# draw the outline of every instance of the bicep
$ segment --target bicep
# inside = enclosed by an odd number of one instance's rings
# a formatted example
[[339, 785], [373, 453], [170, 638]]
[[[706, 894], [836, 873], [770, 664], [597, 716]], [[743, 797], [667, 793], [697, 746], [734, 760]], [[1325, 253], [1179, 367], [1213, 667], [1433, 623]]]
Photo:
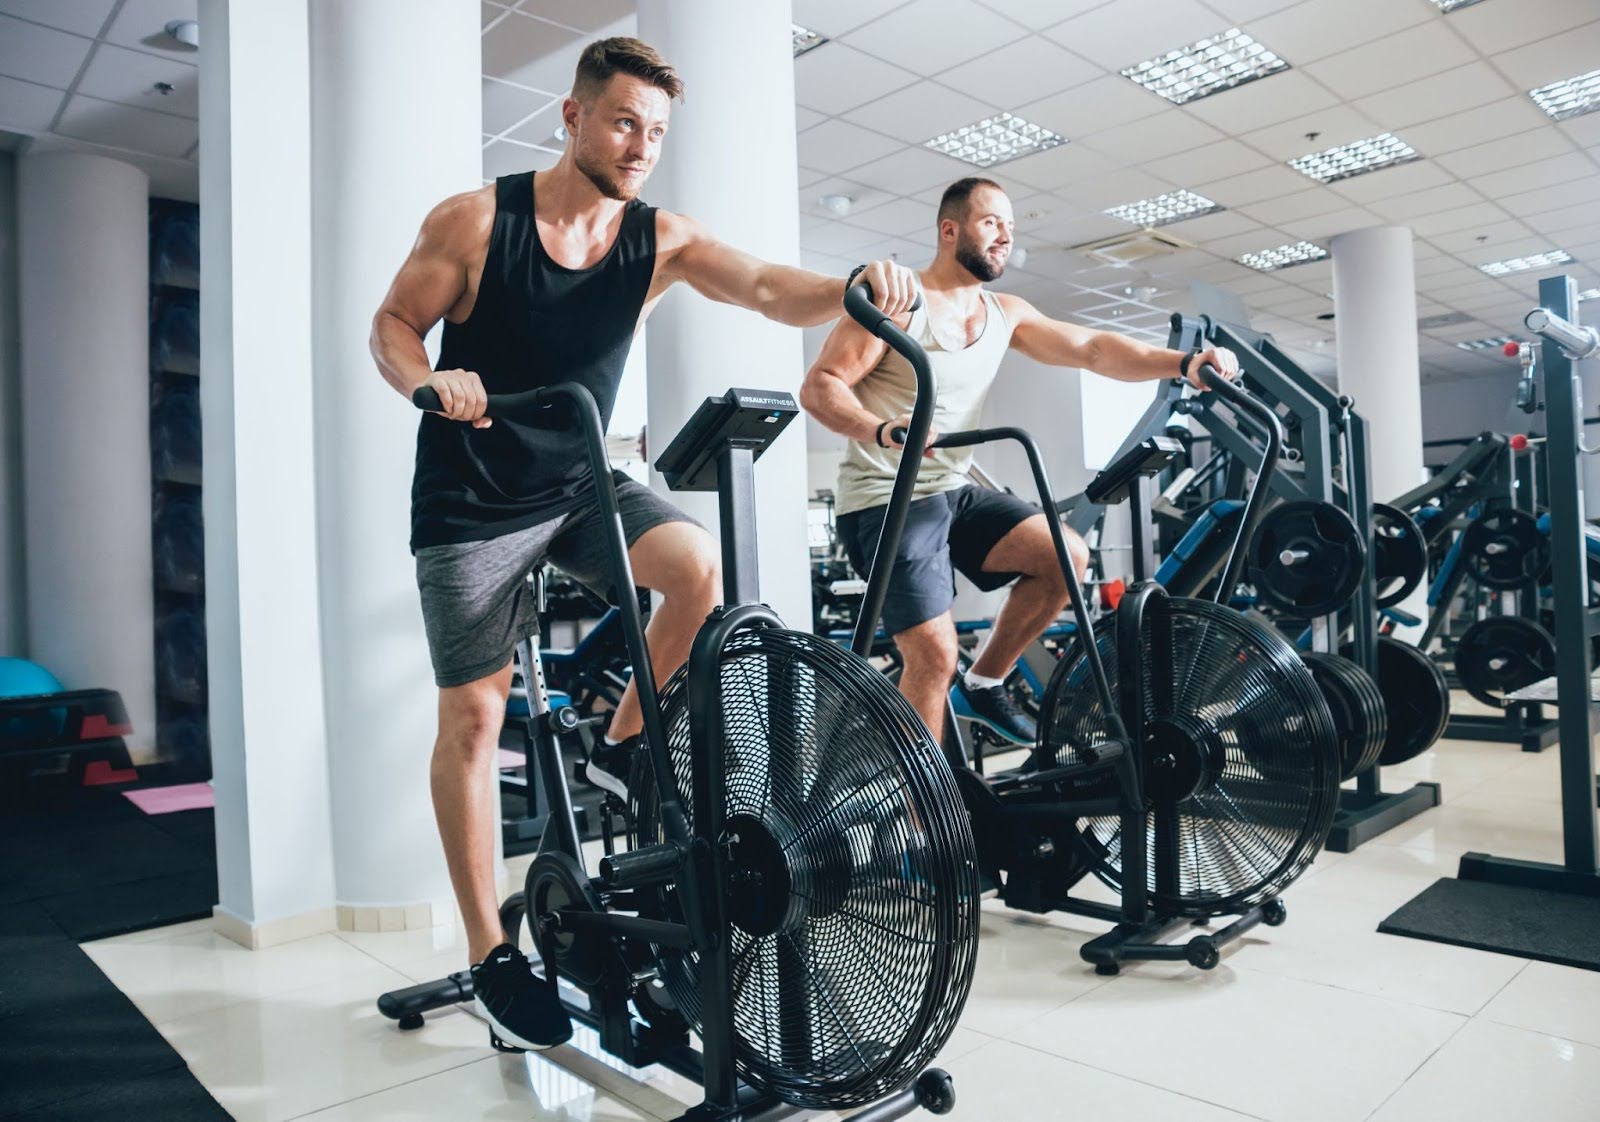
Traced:
[[853, 387], [875, 368], [886, 353], [886, 344], [851, 319], [842, 319], [831, 331], [807, 376], [808, 381], [815, 377], [831, 376], [847, 387]]
[[758, 301], [763, 262], [751, 255], [717, 240], [695, 224], [682, 246], [674, 256], [670, 270], [673, 276], [686, 282], [696, 291], [710, 299], [750, 306]]

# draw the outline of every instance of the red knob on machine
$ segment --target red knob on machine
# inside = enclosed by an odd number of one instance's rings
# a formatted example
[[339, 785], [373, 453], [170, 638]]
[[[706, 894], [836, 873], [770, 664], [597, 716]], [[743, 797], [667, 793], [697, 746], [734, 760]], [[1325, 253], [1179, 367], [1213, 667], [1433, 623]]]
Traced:
[[1509, 441], [1509, 445], [1512, 450], [1519, 453], [1525, 451], [1529, 446], [1529, 438], [1524, 434], [1514, 434]]
[[1509, 341], [1504, 344], [1502, 349], [1504, 354], [1508, 357], [1516, 357], [1519, 353], [1520, 347], [1520, 343], [1516, 341]]

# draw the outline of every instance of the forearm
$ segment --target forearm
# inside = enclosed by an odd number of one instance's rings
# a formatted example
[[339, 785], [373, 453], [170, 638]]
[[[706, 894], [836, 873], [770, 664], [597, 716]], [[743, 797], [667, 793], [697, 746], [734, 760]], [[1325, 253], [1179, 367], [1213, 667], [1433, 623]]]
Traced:
[[1153, 346], [1114, 332], [1103, 331], [1097, 333], [1091, 343], [1091, 359], [1089, 367], [1095, 373], [1123, 382], [1138, 382], [1180, 378], [1181, 374], [1180, 366], [1184, 352]]
[[855, 393], [842, 379], [827, 371], [815, 369], [807, 375], [800, 392], [800, 402], [807, 412], [826, 428], [849, 439], [865, 443], [876, 443], [879, 426], [888, 418], [878, 417], [863, 407]]
[[381, 310], [375, 318], [369, 341], [369, 349], [382, 376], [398, 392], [409, 400], [413, 392], [428, 378], [432, 371], [423, 341], [414, 328], [393, 314]]
[[791, 326], [804, 327], [822, 325], [837, 319], [841, 312], [845, 286], [844, 278], [826, 276], [804, 269], [781, 265], [766, 265], [759, 282], [760, 298], [759, 311], [768, 318]]

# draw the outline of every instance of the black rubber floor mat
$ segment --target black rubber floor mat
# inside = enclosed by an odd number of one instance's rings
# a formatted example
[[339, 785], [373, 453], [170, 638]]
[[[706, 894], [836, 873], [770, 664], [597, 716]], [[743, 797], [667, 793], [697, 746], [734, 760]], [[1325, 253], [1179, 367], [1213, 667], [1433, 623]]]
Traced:
[[1380, 923], [1380, 932], [1514, 955], [1520, 957], [1600, 971], [1600, 899], [1533, 888], [1442, 878]]
[[193, 871], [44, 897], [35, 901], [75, 940], [82, 942], [212, 916], [217, 897], [216, 874], [213, 866]]
[[83, 1122], [90, 1119], [155, 1120], [162, 1122], [229, 1122], [232, 1116], [184, 1069], [171, 1069], [137, 1079], [97, 1086], [80, 1095], [28, 1114], [30, 1122]]

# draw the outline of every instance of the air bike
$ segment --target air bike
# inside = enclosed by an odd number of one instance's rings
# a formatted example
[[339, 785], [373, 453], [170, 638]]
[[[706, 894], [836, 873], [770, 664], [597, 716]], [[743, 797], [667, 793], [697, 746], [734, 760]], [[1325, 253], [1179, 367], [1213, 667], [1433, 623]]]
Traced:
[[[1082, 945], [1081, 956], [1102, 974], [1117, 974], [1123, 960], [1183, 960], [1205, 970], [1218, 964], [1222, 947], [1258, 925], [1284, 923], [1283, 890], [1308, 867], [1326, 840], [1337, 804], [1342, 756], [1329, 706], [1299, 654], [1271, 625], [1228, 608], [1280, 454], [1284, 431], [1276, 412], [1208, 367], [1205, 407], [1227, 409], [1244, 429], [1259, 431], [1265, 445], [1213, 600], [1169, 596], [1155, 581], [1139, 580], [1095, 630], [1057, 518], [1048, 519], [1079, 637], [1058, 663], [1041, 702], [1039, 740], [1020, 769], [982, 775], [955, 751], [950, 761], [974, 826], [981, 876], [1008, 906], [1032, 912], [1062, 911], [1110, 920], [1114, 929]], [[887, 582], [878, 579], [895, 554], [882, 550], [902, 529], [911, 496], [904, 463], [920, 460], [934, 407], [934, 377], [921, 346], [853, 291], [845, 305], [855, 320], [906, 358], [915, 371], [918, 395], [909, 426], [894, 433], [906, 444], [852, 650], [869, 651]], [[1156, 436], [1131, 448], [1097, 476], [1087, 491], [1096, 504], [1120, 502], [1171, 460], [1177, 444]], [[1042, 510], [1057, 510], [1039, 451], [1028, 432], [1007, 426], [942, 435], [934, 446], [950, 448], [1013, 440], [1026, 452]], [[1120, 893], [1117, 906], [1077, 897], [1072, 888], [1092, 874]], [[1179, 941], [1163, 941], [1174, 929], [1232, 916], [1226, 926]]]
[[[502, 903], [501, 920], [510, 943], [525, 930], [538, 952], [537, 968], [576, 1019], [597, 1031], [602, 1049], [637, 1068], [659, 1063], [701, 1084], [705, 1098], [678, 1122], [756, 1122], [813, 1110], [858, 1111], [853, 1122], [888, 1122], [922, 1107], [942, 1115], [955, 1104], [949, 1075], [927, 1065], [948, 1040], [969, 992], [977, 947], [979, 904], [973, 836], [951, 769], [916, 712], [870, 664], [822, 638], [788, 629], [757, 599], [753, 463], [798, 412], [789, 394], [735, 389], [702, 404], [656, 464], [674, 490], [719, 491], [725, 601], [704, 623], [685, 667], [656, 694], [641, 689], [646, 745], [631, 777], [633, 845], [605, 855], [591, 876], [580, 845], [538, 659], [527, 639], [518, 650], [529, 679], [528, 755], [548, 793], [550, 819], [522, 890]], [[637, 681], [654, 682], [596, 403], [587, 388], [568, 383], [488, 400], [488, 415], [578, 424], [586, 437], [589, 471], [608, 530], [612, 583]], [[381, 996], [378, 1008], [406, 1028], [419, 1028], [425, 1012], [472, 998], [472, 979], [466, 972]], [[426, 387], [413, 398], [420, 408], [440, 408]], [[893, 555], [899, 526], [879, 544]]]

